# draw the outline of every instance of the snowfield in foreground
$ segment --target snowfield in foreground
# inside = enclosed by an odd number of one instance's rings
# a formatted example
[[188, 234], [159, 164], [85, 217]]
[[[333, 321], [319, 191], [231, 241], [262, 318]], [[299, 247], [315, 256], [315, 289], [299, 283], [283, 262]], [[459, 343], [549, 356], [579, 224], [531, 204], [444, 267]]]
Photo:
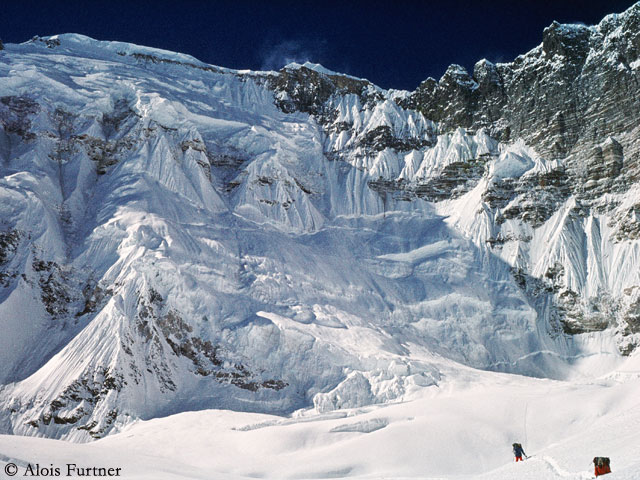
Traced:
[[[637, 479], [640, 467], [640, 357], [636, 355], [612, 373], [592, 381], [563, 382], [479, 371], [443, 363], [444, 380], [441, 385], [424, 388], [409, 401], [318, 414], [301, 411], [289, 417], [216, 410], [189, 412], [133, 424], [120, 433], [90, 444], [74, 444], [56, 440], [14, 436], [0, 436], [0, 467], [14, 461], [21, 477], [28, 463], [60, 467], [64, 476], [67, 462], [81, 466], [122, 468], [122, 479], [241, 479], [248, 478], [291, 479], [316, 478], [399, 479], [593, 479], [592, 457], [610, 456], [613, 473], [606, 480]], [[530, 458], [523, 463], [514, 464], [510, 446], [515, 441], [521, 442]]]

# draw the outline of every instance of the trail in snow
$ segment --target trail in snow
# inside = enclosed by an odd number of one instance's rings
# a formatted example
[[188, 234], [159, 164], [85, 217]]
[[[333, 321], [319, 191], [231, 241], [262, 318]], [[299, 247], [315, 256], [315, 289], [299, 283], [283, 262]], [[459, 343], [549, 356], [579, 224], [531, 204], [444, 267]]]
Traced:
[[542, 457], [542, 461], [548, 464], [552, 469], [559, 477], [566, 478], [585, 479], [594, 477], [588, 472], [569, 472], [561, 468], [555, 460], [551, 457], [546, 456]]

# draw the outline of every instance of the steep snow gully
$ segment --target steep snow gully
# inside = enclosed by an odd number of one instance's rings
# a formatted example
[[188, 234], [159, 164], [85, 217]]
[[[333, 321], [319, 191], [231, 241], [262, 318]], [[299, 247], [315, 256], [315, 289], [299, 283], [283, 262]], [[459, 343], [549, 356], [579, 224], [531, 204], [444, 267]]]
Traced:
[[[472, 74], [453, 64], [439, 80], [427, 79], [413, 92], [380, 89], [369, 81], [333, 72], [313, 63], [291, 64], [276, 72], [238, 71], [205, 64], [187, 55], [71, 34], [38, 38], [0, 50], [0, 434], [0, 463], [61, 465], [81, 459], [122, 468], [128, 478], [213, 478], [363, 478], [589, 478], [591, 457], [612, 457], [612, 478], [630, 479], [639, 468], [638, 353], [640, 338], [640, 26], [640, 3], [623, 13], [609, 15], [595, 26], [553, 24], [544, 30], [542, 44], [510, 63], [477, 62]], [[518, 440], [535, 457], [510, 465], [510, 444]]]

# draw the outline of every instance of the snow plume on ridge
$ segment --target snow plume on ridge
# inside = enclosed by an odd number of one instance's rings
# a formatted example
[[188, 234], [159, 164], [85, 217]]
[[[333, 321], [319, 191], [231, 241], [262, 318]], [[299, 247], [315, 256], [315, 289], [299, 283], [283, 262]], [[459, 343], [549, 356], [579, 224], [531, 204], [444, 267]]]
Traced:
[[322, 57], [326, 49], [326, 41], [319, 39], [314, 40], [310, 39], [306, 39], [298, 40], [292, 39], [280, 41], [276, 43], [263, 45], [261, 52], [261, 70], [267, 71], [280, 69], [286, 65], [292, 63], [298, 63], [303, 64], [307, 61], [317, 63]]

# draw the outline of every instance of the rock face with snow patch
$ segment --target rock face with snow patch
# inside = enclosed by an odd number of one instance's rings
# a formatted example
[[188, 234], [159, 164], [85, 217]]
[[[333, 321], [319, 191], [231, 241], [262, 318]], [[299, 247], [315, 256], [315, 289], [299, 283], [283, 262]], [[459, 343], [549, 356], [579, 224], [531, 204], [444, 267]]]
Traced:
[[506, 65], [480, 61], [471, 76], [460, 66], [451, 66], [439, 81], [428, 79], [413, 92], [384, 91], [367, 81], [342, 75], [312, 64], [286, 66], [279, 72], [241, 72], [207, 65], [187, 55], [68, 34], [7, 46], [0, 54], [0, 301], [0, 428], [5, 432], [85, 441], [103, 436], [136, 418], [149, 418], [189, 409], [218, 408], [283, 413], [314, 406], [319, 412], [398, 400], [441, 379], [433, 358], [443, 357], [478, 368], [554, 377], [567, 376], [576, 360], [597, 351], [629, 355], [640, 341], [640, 220], [638, 71], [640, 6], [590, 27], [551, 24], [540, 46]]

